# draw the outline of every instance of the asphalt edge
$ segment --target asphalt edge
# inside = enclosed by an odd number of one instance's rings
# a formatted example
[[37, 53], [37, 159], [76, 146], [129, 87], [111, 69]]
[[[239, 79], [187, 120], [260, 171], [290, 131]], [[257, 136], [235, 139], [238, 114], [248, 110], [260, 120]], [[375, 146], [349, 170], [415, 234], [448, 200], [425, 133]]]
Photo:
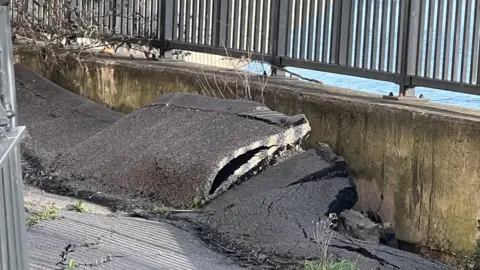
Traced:
[[25, 66], [21, 64], [15, 64], [14, 69], [16, 82], [17, 82], [24, 86], [30, 91], [41, 97], [54, 103], [62, 105], [67, 107], [73, 111], [92, 117], [104, 122], [112, 123], [123, 117], [125, 114], [111, 110], [101, 105], [81, 96], [67, 90], [49, 80]]
[[[254, 142], [244, 147], [238, 149], [228, 156], [224, 158], [219, 162], [206, 181], [203, 191], [202, 198], [199, 198], [201, 205], [203, 205], [217, 197], [224, 192], [231, 186], [242, 178], [247, 176], [258, 167], [265, 163], [268, 163], [278, 152], [293, 146], [298, 145], [307, 137], [311, 130], [309, 123], [307, 122], [295, 126], [291, 126], [282, 132], [262, 139]], [[221, 182], [219, 186], [215, 188], [213, 194], [211, 191], [216, 178], [220, 173], [222, 169], [228, 166], [228, 164], [246, 153], [260, 149], [259, 151], [235, 170], [228, 178]]]

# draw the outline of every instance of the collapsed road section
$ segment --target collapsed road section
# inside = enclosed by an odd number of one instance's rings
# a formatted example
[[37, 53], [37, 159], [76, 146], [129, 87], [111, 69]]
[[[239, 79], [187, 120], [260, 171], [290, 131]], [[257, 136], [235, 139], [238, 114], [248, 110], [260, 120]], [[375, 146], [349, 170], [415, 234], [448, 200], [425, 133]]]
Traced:
[[[379, 236], [376, 241], [368, 241], [357, 239], [344, 232], [335, 232], [331, 219], [332, 215], [341, 215], [353, 207], [357, 201], [357, 194], [355, 185], [349, 174], [345, 160], [337, 155], [325, 144], [320, 144], [316, 149], [312, 149], [294, 156], [272, 167], [268, 167], [261, 173], [225, 192], [205, 207], [205, 214], [194, 215], [174, 214], [188, 218], [200, 228], [199, 233], [213, 246], [220, 239], [225, 242], [216, 244], [228, 247], [232, 250], [238, 249], [264, 254], [268, 258], [295, 258], [299, 261], [307, 259], [315, 259], [347, 260], [355, 263], [359, 269], [453, 269], [446, 265], [402, 250], [379, 244]], [[363, 223], [351, 224], [355, 230], [373, 234], [372, 230]]]
[[[238, 100], [225, 100], [185, 94], [166, 95], [126, 116], [111, 111], [99, 105], [64, 90], [32, 72], [16, 66], [20, 121], [27, 125], [29, 134], [23, 147], [25, 180], [30, 184], [36, 184], [51, 191], [91, 198], [87, 194], [99, 194], [115, 202], [125, 201], [129, 204], [144, 200], [153, 203], [159, 202], [174, 207], [188, 207], [195, 203], [205, 206], [203, 213], [181, 216], [173, 213], [169, 222], [181, 219], [186, 231], [196, 231], [200, 237], [212, 244], [219, 239], [226, 239], [235, 248], [258, 251], [270, 258], [278, 255], [296, 264], [300, 260], [319, 257], [320, 247], [328, 241], [328, 255], [356, 262], [360, 269], [449, 269], [446, 265], [365, 239], [377, 239], [375, 225], [364, 239], [360, 240], [341, 233], [333, 233], [324, 224], [329, 224], [332, 213], [341, 218], [357, 203], [356, 187], [349, 175], [346, 162], [325, 145], [303, 152], [295, 148], [310, 132], [310, 125], [303, 115], [289, 117], [273, 111], [258, 103]], [[272, 163], [285, 149], [291, 154], [280, 163]], [[348, 224], [346, 231], [360, 229], [356, 224]], [[354, 235], [364, 237], [364, 231]]]
[[27, 183], [41, 186], [49, 191], [72, 195], [108, 197], [108, 201], [124, 201], [129, 198], [135, 201], [157, 202], [175, 207], [191, 207], [193, 203], [202, 204], [221, 194], [233, 183], [253, 174], [279, 152], [291, 146], [299, 144], [309, 133], [311, 127], [303, 115], [287, 116], [270, 110], [261, 104], [242, 100], [225, 100], [185, 94], [174, 94], [166, 95], [126, 116], [103, 107], [56, 85], [22, 65], [16, 64], [15, 68], [19, 103], [19, 117], [21, 122], [28, 126], [28, 134], [23, 147], [25, 179]]
[[196, 95], [180, 94], [169, 94], [160, 97], [156, 101], [133, 112], [76, 146], [57, 160], [60, 172], [66, 179], [65, 184], [76, 189], [87, 188], [83, 191], [101, 192], [124, 198], [145, 198], [170, 206], [180, 208], [202, 205], [222, 193], [238, 180], [250, 174], [270, 160], [276, 153], [299, 143], [308, 135], [311, 128], [303, 115], [290, 117], [270, 110], [259, 103], [240, 100], [225, 100]]

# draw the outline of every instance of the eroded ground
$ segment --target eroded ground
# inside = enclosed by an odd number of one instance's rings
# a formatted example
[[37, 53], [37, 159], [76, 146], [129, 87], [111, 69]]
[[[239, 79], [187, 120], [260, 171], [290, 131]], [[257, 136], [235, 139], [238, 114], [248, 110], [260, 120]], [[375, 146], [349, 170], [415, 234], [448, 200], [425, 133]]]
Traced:
[[[87, 141], [91, 136], [115, 123], [123, 115], [114, 114], [98, 105], [74, 97], [48, 82], [20, 73], [18, 84], [19, 120], [28, 127], [29, 133], [23, 146], [25, 183], [63, 196], [67, 195], [75, 199], [46, 194], [36, 189], [26, 188], [26, 201], [30, 201], [33, 215], [42, 211], [54, 202], [59, 210], [58, 218], [51, 218], [51, 212], [29, 229], [29, 241], [32, 263], [37, 263], [40, 270], [58, 261], [60, 252], [70, 243], [79, 245], [77, 251], [70, 254], [85, 267], [107, 267], [116, 263], [116, 269], [236, 269], [242, 267], [263, 269], [276, 268], [299, 268], [298, 263], [308, 259], [315, 259], [322, 256], [322, 243], [329, 242], [328, 254], [334, 259], [354, 261], [360, 269], [449, 269], [446, 265], [399, 250], [377, 244], [362, 242], [325, 230], [329, 213], [337, 214], [352, 207], [357, 200], [355, 186], [349, 176], [346, 162], [335, 154], [325, 145], [293, 156], [274, 166], [266, 166], [255, 176], [232, 188], [207, 205], [201, 210], [195, 209], [176, 211], [147, 198], [137, 199], [126, 190], [122, 193], [107, 187], [115, 184], [115, 178], [95, 191], [95, 184], [87, 175], [73, 175], [77, 180], [75, 185], [66, 185], [69, 179], [56, 166], [56, 162]], [[82, 211], [63, 211], [71, 206], [77, 204], [79, 199], [96, 202], [108, 207], [92, 206], [93, 213]], [[111, 150], [119, 149], [121, 154], [125, 140], [116, 141], [117, 136], [114, 134], [106, 140]], [[146, 153], [151, 142], [138, 142], [132, 133], [131, 140]], [[100, 160], [92, 158], [95, 170], [101, 170]], [[104, 161], [111, 162], [110, 158], [121, 159], [111, 151]], [[213, 145], [218, 134], [205, 134]], [[126, 138], [123, 132], [132, 132], [117, 128], [118, 137]], [[138, 126], [145, 133], [151, 128], [147, 124]], [[143, 219], [132, 219], [131, 215], [157, 221], [153, 222]], [[88, 164], [88, 156], [83, 156], [81, 163]], [[100, 154], [103, 145], [95, 145]], [[87, 181], [82, 182], [82, 177], [88, 177]], [[183, 153], [170, 153], [177, 156]], [[103, 265], [97, 261], [106, 261]], [[104, 116], [102, 110], [108, 111]]]

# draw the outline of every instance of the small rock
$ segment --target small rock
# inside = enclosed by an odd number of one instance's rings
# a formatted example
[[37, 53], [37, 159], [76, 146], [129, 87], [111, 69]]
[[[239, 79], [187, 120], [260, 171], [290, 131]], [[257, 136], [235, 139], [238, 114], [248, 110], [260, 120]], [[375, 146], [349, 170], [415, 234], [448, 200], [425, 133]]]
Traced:
[[340, 233], [348, 235], [352, 237], [360, 240], [377, 244], [380, 242], [381, 229], [380, 225], [375, 223], [357, 211], [349, 209], [341, 212], [339, 216], [339, 220], [338, 229]]
[[398, 248], [398, 244], [395, 232], [389, 222], [385, 222], [380, 226], [381, 230], [380, 237], [380, 243], [394, 248]]

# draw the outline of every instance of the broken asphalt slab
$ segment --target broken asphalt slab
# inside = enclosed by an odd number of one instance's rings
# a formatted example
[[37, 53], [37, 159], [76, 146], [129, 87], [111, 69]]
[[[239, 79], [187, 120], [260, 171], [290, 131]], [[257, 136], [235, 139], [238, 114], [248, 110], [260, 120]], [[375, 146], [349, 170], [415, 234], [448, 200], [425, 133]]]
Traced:
[[[274, 242], [294, 242], [302, 238], [308, 238], [308, 232], [313, 229], [312, 223], [320, 220], [326, 219], [329, 213], [339, 213], [345, 209], [353, 208], [357, 200], [357, 195], [353, 181], [349, 179], [346, 164], [343, 160], [334, 160], [332, 165], [319, 157], [314, 148], [304, 153], [299, 154], [273, 167], [268, 168], [260, 174], [221, 195], [205, 207], [205, 212], [214, 212], [214, 216], [207, 216], [207, 221], [212, 221], [219, 232], [235, 232], [245, 235], [263, 234], [261, 238], [255, 238], [263, 243]], [[269, 228], [278, 228], [273, 231]], [[244, 221], [248, 226], [242, 225]], [[279, 229], [282, 233], [278, 233]]]
[[105, 128], [122, 117], [123, 114], [110, 110], [96, 103], [68, 91], [55, 84], [24, 66], [20, 64], [15, 64], [16, 87], [17, 91], [18, 116], [20, 124], [27, 126], [27, 135], [24, 141], [24, 157], [34, 157], [42, 160], [44, 166], [50, 165], [58, 154], [67, 152], [71, 148]]
[[[197, 199], [200, 204], [218, 195], [232, 183], [272, 157], [274, 153], [288, 145], [299, 143], [311, 129], [303, 115], [289, 117], [272, 111], [258, 103], [238, 100], [230, 101], [198, 96], [177, 94], [167, 95], [125, 117], [102, 106], [63, 89], [21, 65], [15, 65], [20, 122], [28, 127], [28, 134], [23, 147], [27, 174], [25, 180], [30, 184], [31, 167], [41, 167], [42, 173], [52, 172], [40, 182], [36, 176], [33, 184], [40, 185], [48, 190], [73, 195], [84, 194], [88, 197], [106, 197], [110, 200], [130, 198], [147, 198], [178, 207], [191, 207]], [[59, 169], [63, 167], [64, 174], [59, 177]]]
[[71, 149], [56, 161], [60, 173], [65, 181], [60, 183], [76, 190], [105, 193], [120, 198], [134, 198], [145, 199], [177, 208], [187, 208], [205, 203], [223, 192], [231, 185], [271, 159], [277, 151], [300, 143], [310, 131], [310, 126], [303, 115], [290, 117], [271, 111], [260, 103], [238, 100], [225, 100], [196, 95], [180, 94], [168, 94], [122, 118]]
[[[61, 219], [44, 221], [34, 227], [27, 229], [27, 234], [30, 262], [30, 269], [40, 270], [65, 269], [64, 265], [69, 263], [76, 265], [75, 269], [146, 269], [158, 270], [183, 269], [188, 270], [201, 269], [224, 270], [245, 269], [236, 265], [226, 257], [210, 250], [198, 239], [187, 232], [166, 223], [149, 221], [143, 219], [123, 217], [115, 217], [95, 214], [81, 213], [65, 211], [61, 213]], [[67, 254], [62, 258], [61, 253], [68, 250]]]
[[319, 148], [306, 151], [272, 167], [268, 167], [265, 171], [232, 188], [207, 205], [203, 215], [194, 215], [193, 222], [219, 234], [223, 238], [236, 243], [247, 250], [256, 250], [270, 256], [291, 257], [300, 260], [320, 257], [322, 244], [330, 241], [328, 253], [342, 260], [349, 260], [356, 263], [360, 269], [452, 269], [444, 264], [404, 251], [377, 244], [369, 243], [343, 236], [328, 229], [328, 217], [330, 213], [338, 214], [344, 210], [352, 208], [358, 199], [354, 183], [348, 176], [347, 164], [342, 158], [334, 154], [328, 146], [322, 144]]

